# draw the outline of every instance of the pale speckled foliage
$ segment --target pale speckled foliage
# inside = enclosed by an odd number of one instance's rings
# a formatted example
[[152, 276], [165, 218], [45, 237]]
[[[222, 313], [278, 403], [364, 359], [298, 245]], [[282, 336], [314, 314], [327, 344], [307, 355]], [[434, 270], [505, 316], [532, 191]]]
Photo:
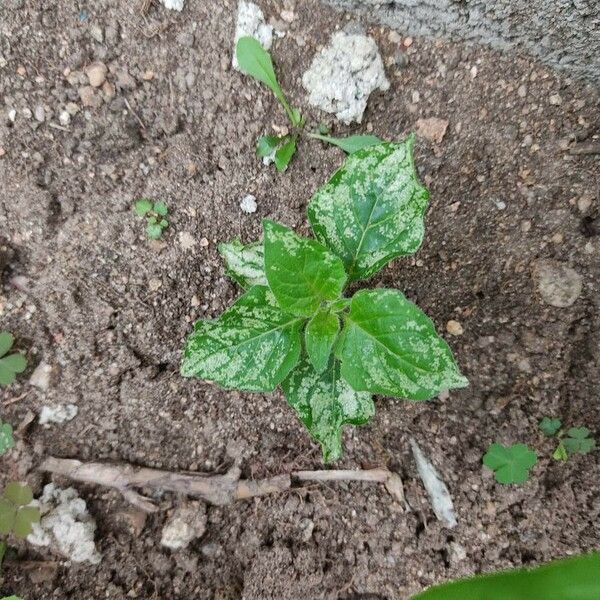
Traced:
[[340, 296], [346, 281], [346, 274], [341, 260], [320, 243], [296, 235], [291, 229], [266, 219], [263, 224], [264, 230], [265, 258], [265, 268], [267, 280], [274, 295], [282, 309], [296, 315], [311, 316], [315, 313], [323, 301], [334, 301]]
[[348, 424], [360, 425], [367, 422], [375, 413], [375, 408], [370, 394], [353, 390], [340, 375], [340, 362], [332, 358], [326, 371], [320, 374], [315, 371], [311, 363], [305, 357], [299, 365], [283, 383], [282, 387], [287, 400], [311, 434], [321, 445], [325, 463], [339, 459], [342, 454], [341, 434], [343, 425]]
[[443, 339], [436, 334], [433, 323], [417, 306], [410, 302], [399, 291], [386, 289], [360, 290], [353, 297], [337, 352], [342, 362], [342, 375], [355, 390], [366, 391], [415, 400], [426, 400], [443, 390], [469, 385], [466, 378], [460, 374], [449, 347]]
[[193, 333], [188, 338], [181, 371], [184, 376], [192, 376], [215, 381], [224, 387], [252, 391], [271, 391], [283, 380], [298, 361], [301, 347], [300, 332], [302, 320], [282, 311], [268, 288], [263, 286], [255, 286], [238, 299], [218, 320], [197, 322]]
[[369, 277], [394, 258], [415, 252], [421, 245], [424, 233], [423, 217], [428, 204], [428, 190], [420, 184], [415, 169], [412, 154], [415, 136], [409, 136], [405, 141], [398, 143], [387, 143], [362, 149], [347, 157], [345, 163], [333, 176], [327, 184], [317, 191], [311, 200], [308, 209], [308, 217], [316, 237], [342, 259], [351, 281]]
[[237, 239], [231, 242], [225, 243], [221, 243], [218, 247], [219, 252], [225, 261], [227, 275], [245, 289], [257, 285], [268, 286], [264, 270], [264, 246], [262, 242], [257, 242], [246, 245], [243, 244]]
[[327, 366], [332, 349], [340, 329], [340, 321], [338, 316], [325, 309], [321, 309], [308, 323], [305, 330], [305, 347], [307, 355], [314, 369], [319, 373], [323, 372]]

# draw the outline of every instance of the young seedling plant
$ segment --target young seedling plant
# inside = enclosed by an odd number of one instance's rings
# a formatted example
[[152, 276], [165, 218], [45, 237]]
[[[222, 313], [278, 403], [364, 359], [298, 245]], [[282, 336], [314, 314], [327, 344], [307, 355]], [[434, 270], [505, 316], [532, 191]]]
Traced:
[[590, 430], [585, 427], [572, 427], [565, 431], [561, 429], [562, 423], [560, 419], [556, 418], [544, 417], [539, 424], [539, 428], [542, 433], [548, 437], [555, 437], [558, 442], [555, 450], [552, 455], [555, 460], [567, 461], [574, 454], [586, 454], [593, 450], [596, 445], [596, 441], [590, 434]]
[[[291, 132], [284, 135], [266, 135], [259, 137], [256, 150], [258, 155], [266, 164], [273, 162], [280, 173], [286, 169], [296, 150], [297, 141], [305, 126], [305, 121], [299, 110], [290, 105], [277, 79], [270, 54], [260, 44], [254, 37], [248, 36], [239, 39], [236, 46], [236, 57], [241, 71], [267, 86], [271, 90], [286, 112], [291, 128]], [[380, 144], [381, 140], [377, 137], [372, 135], [355, 135], [344, 138], [335, 138], [325, 134], [328, 133], [322, 129], [317, 132], [309, 132], [304, 135], [338, 146], [349, 154], [366, 147]]]
[[146, 218], [146, 233], [148, 238], [154, 240], [160, 239], [164, 231], [169, 225], [167, 218], [168, 212], [168, 208], [165, 202], [159, 201], [155, 201], [145, 198], [135, 202], [134, 209], [138, 216]]
[[12, 354], [8, 354], [14, 343], [14, 336], [7, 331], [2, 331], [0, 334], [0, 386], [6, 386], [12, 384], [16, 378], [17, 374], [21, 373], [26, 369], [27, 361], [24, 355], [17, 352]]
[[280, 383], [287, 400], [311, 434], [321, 445], [325, 462], [335, 461], [342, 455], [341, 434], [343, 425], [365, 423], [374, 415], [373, 393], [413, 400], [426, 400], [445, 390], [467, 386], [467, 379], [461, 374], [448, 345], [436, 332], [431, 320], [396, 289], [361, 289], [350, 298], [345, 295], [348, 285], [369, 278], [394, 258], [414, 253], [422, 242], [424, 231], [423, 217], [428, 203], [428, 192], [417, 179], [412, 155], [414, 135], [402, 142], [369, 146], [350, 155], [328, 183], [316, 192], [308, 205], [308, 218], [316, 239], [302, 238], [285, 226], [267, 219], [263, 223], [263, 241], [244, 246], [238, 240], [220, 247], [229, 275], [247, 291], [216, 320], [198, 320], [185, 346], [181, 374], [216, 382], [225, 388], [262, 392], [273, 391]]
[[537, 462], [537, 458], [536, 453], [524, 444], [518, 443], [508, 446], [497, 443], [492, 443], [483, 458], [483, 464], [493, 471], [497, 482], [503, 484], [518, 484], [526, 482], [529, 477], [529, 471]]

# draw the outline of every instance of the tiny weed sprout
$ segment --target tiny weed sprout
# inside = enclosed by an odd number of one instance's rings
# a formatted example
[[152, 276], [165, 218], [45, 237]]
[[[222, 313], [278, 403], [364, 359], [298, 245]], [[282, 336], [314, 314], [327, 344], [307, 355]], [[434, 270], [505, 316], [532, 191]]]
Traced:
[[[296, 151], [297, 141], [305, 125], [305, 121], [298, 109], [291, 106], [286, 97], [277, 79], [270, 54], [266, 51], [256, 39], [250, 36], [246, 36], [239, 39], [236, 46], [236, 57], [241, 71], [267, 86], [273, 93], [284, 109], [293, 131], [288, 134], [279, 136], [273, 135], [264, 135], [258, 138], [256, 150], [258, 156], [268, 165], [272, 161], [280, 172], [285, 171]], [[349, 154], [364, 148], [383, 143], [380, 139], [372, 135], [355, 135], [344, 138], [336, 138], [326, 135], [327, 131], [320, 127], [318, 133], [306, 133], [307, 136], [339, 147]]]
[[417, 179], [412, 154], [414, 139], [411, 135], [406, 141], [366, 147], [350, 155], [326, 185], [316, 192], [308, 205], [308, 217], [316, 239], [302, 238], [285, 226], [269, 220], [263, 221], [263, 241], [244, 246], [239, 240], [219, 246], [229, 275], [247, 291], [216, 320], [198, 320], [186, 344], [181, 374], [217, 382], [221, 387], [268, 393], [280, 385], [288, 402], [322, 448], [325, 463], [342, 456], [341, 434], [343, 425], [365, 423], [374, 415], [373, 393], [413, 400], [426, 400], [445, 390], [469, 385], [461, 374], [448, 345], [436, 332], [432, 321], [397, 289], [361, 289], [350, 298], [343, 296], [348, 284], [371, 277], [394, 258], [414, 253], [420, 246], [424, 233], [423, 217], [428, 203], [428, 192]]
[[596, 441], [590, 434], [590, 430], [585, 427], [572, 427], [565, 432], [561, 430], [562, 423], [560, 419], [545, 417], [539, 422], [539, 428], [547, 437], [556, 437], [558, 441], [557, 446], [552, 455], [555, 460], [567, 461], [569, 457], [574, 454], [586, 454], [593, 450], [596, 445]]
[[504, 446], [498, 443], [492, 443], [483, 458], [483, 464], [494, 471], [496, 481], [502, 484], [517, 484], [527, 482], [529, 475], [529, 471], [537, 462], [537, 457], [535, 452], [523, 444], [517, 443], [510, 446]]
[[32, 524], [40, 521], [40, 512], [37, 507], [27, 506], [32, 502], [33, 498], [32, 490], [28, 485], [24, 485], [17, 482], [10, 482], [6, 486], [0, 499], [0, 535], [6, 536], [12, 533], [19, 538], [25, 538], [32, 530]]
[[27, 361], [24, 355], [19, 352], [7, 355], [14, 343], [14, 336], [5, 330], [0, 333], [0, 385], [5, 386], [12, 384], [16, 378], [16, 375], [23, 372], [27, 366]]
[[167, 219], [168, 211], [166, 203], [159, 201], [155, 202], [149, 199], [140, 199], [134, 203], [134, 209], [137, 215], [146, 218], [146, 233], [148, 238], [154, 240], [160, 239], [164, 230], [170, 225]]
[[9, 450], [14, 447], [13, 430], [11, 424], [5, 423], [0, 419], [0, 457]]

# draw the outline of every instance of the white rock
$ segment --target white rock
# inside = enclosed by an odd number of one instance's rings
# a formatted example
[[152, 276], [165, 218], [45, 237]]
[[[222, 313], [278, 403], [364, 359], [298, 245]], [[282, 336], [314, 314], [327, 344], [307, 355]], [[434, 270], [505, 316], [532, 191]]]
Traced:
[[265, 22], [264, 15], [260, 7], [253, 3], [245, 0], [241, 0], [238, 4], [238, 8], [233, 50], [232, 63], [233, 68], [240, 70], [235, 53], [235, 49], [237, 42], [241, 37], [250, 36], [255, 38], [266, 51], [271, 48], [273, 36], [273, 27]]
[[164, 6], [168, 9], [180, 11], [182, 11], [184, 4], [185, 0], [160, 0]]
[[546, 260], [538, 260], [534, 265], [533, 274], [537, 284], [538, 290], [544, 302], [552, 306], [563, 308], [573, 305], [582, 292], [583, 282], [582, 276], [573, 269], [565, 264], [556, 261]]
[[16, 109], [11, 109], [10, 111], [9, 109], [8, 116], [9, 120], [14, 123], [16, 119], [17, 112]]
[[50, 382], [50, 378], [52, 371], [52, 367], [46, 363], [42, 361], [38, 365], [32, 374], [30, 378], [29, 383], [44, 392], [48, 390]]
[[39, 418], [39, 423], [44, 426], [49, 427], [49, 424], [63, 424], [64, 422], [72, 420], [78, 414], [78, 406], [71, 404], [66, 405], [46, 406], [42, 407]]
[[34, 110], [34, 116], [36, 120], [37, 121], [41, 123], [44, 122], [45, 118], [45, 111], [43, 106], [41, 105], [37, 105]]
[[251, 213], [255, 213], [257, 209], [257, 205], [255, 196], [248, 194], [242, 199], [240, 203], [240, 207], [242, 211], [249, 214]]
[[162, 532], [161, 541], [161, 545], [172, 550], [178, 550], [187, 547], [192, 540], [199, 538], [204, 534], [207, 520], [205, 508], [203, 504], [197, 503], [191, 503], [190, 505], [177, 508], [164, 527]]
[[181, 246], [184, 250], [193, 250], [196, 244], [196, 240], [193, 235], [189, 232], [185, 231], [181, 231], [179, 234], [179, 242]]
[[433, 510], [436, 516], [446, 527], [451, 528], [456, 527], [457, 522], [454, 511], [452, 499], [445, 484], [436, 470], [433, 466], [427, 459], [414, 439], [410, 438], [410, 442], [417, 467], [418, 473], [429, 496]]
[[59, 121], [61, 125], [66, 126], [70, 123], [71, 118], [71, 114], [66, 110], [62, 110], [59, 116]]
[[45, 486], [42, 496], [35, 503], [39, 505], [42, 517], [39, 524], [33, 524], [33, 531], [27, 538], [28, 543], [38, 546], [49, 546], [55, 551], [76, 563], [88, 562], [92, 564], [98, 564], [101, 560], [101, 555], [97, 552], [94, 540], [96, 524], [87, 510], [86, 502], [78, 496], [77, 491], [72, 488], [62, 489], [51, 483]]
[[106, 78], [108, 70], [105, 64], [100, 62], [96, 62], [88, 66], [85, 70], [88, 79], [91, 86], [96, 88], [102, 86]]
[[370, 94], [377, 89], [384, 91], [388, 89], [390, 85], [385, 75], [383, 63], [377, 45], [373, 38], [360, 34], [352, 34], [341, 31], [334, 34], [328, 46], [315, 56], [309, 69], [303, 76], [302, 82], [309, 95], [309, 103], [329, 113], [335, 113], [338, 118], [347, 124], [353, 121], [360, 123]]

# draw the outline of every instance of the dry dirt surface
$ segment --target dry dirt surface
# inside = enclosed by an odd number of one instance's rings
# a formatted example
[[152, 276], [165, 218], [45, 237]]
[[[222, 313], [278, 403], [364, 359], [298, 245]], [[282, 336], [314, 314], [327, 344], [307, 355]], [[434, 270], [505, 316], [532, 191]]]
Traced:
[[[345, 431], [342, 468], [386, 466], [402, 475], [410, 513], [380, 487], [356, 483], [307, 486], [299, 491], [208, 509], [206, 532], [186, 549], [175, 553], [160, 546], [161, 531], [169, 512], [184, 500], [168, 494], [155, 498], [163, 509], [139, 525], [118, 493], [76, 484], [98, 524], [96, 539], [103, 560], [96, 566], [66, 564], [61, 558], [22, 544], [4, 563], [0, 591], [33, 600], [56, 598], [331, 599], [402, 599], [432, 583], [467, 574], [536, 563], [597, 548], [600, 541], [600, 503], [598, 451], [560, 464], [551, 459], [552, 444], [539, 434], [537, 421], [548, 414], [600, 434], [599, 375], [600, 176], [598, 91], [522, 57], [464, 45], [410, 40], [307, 0], [286, 3], [259, 1], [266, 16], [287, 34], [272, 46], [282, 85], [313, 123], [329, 122], [337, 133], [372, 131], [385, 139], [400, 139], [428, 117], [449, 121], [440, 143], [417, 139], [417, 168], [432, 193], [424, 244], [415, 256], [394, 261], [371, 284], [400, 288], [429, 314], [452, 347], [471, 387], [422, 403], [377, 398], [377, 414], [369, 425]], [[35, 420], [24, 428], [16, 449], [0, 462], [3, 483], [16, 476], [28, 480], [38, 494], [49, 479], [34, 470], [45, 455], [124, 462], [176, 470], [225, 472], [235, 451], [242, 454], [243, 476], [256, 478], [321, 466], [320, 453], [280, 394], [233, 393], [178, 375], [182, 346], [194, 320], [218, 315], [240, 292], [226, 277], [216, 245], [239, 235], [245, 242], [258, 238], [263, 218], [276, 219], [307, 234], [305, 208], [312, 194], [344, 160], [340, 150], [306, 139], [285, 175], [263, 166], [253, 154], [256, 136], [286, 122], [283, 113], [267, 90], [230, 68], [236, 3], [189, 0], [181, 14], [149, 2], [5, 0], [0, 7], [0, 324], [17, 335], [17, 348], [27, 351], [30, 367], [2, 396], [2, 418], [17, 426], [45, 405], [75, 403], [79, 414], [69, 422], [43, 429]], [[363, 26], [378, 42], [391, 84], [390, 91], [372, 96], [362, 125], [345, 129], [326, 114], [309, 109], [300, 79], [315, 53], [337, 28]], [[528, 484], [501, 487], [480, 461], [492, 441], [529, 443], [540, 457]], [[417, 475], [408, 440], [415, 437], [449, 485], [459, 525], [450, 531], [437, 522]], [[169, 204], [171, 225], [160, 242], [149, 242], [131, 204], [145, 195]], [[551, 268], [571, 267], [581, 276], [582, 287], [571, 306], [553, 306], [539, 275]], [[86, 66], [99, 61], [108, 67], [105, 86], [87, 90]], [[52, 369], [46, 390], [32, 386], [28, 379], [41, 361]], [[258, 212], [243, 214], [238, 204], [248, 192], [257, 196]]]

